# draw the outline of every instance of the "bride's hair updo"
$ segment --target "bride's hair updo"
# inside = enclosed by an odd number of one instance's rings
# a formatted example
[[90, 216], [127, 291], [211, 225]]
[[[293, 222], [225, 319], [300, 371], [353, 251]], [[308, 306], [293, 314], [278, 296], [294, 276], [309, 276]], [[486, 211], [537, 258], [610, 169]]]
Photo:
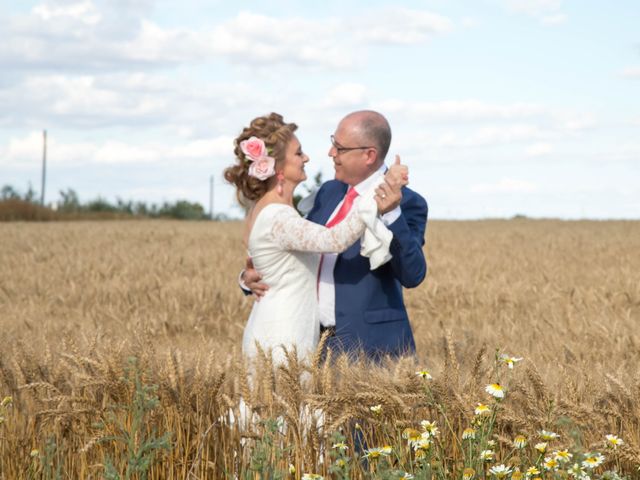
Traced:
[[246, 160], [245, 155], [239, 146], [241, 142], [255, 136], [264, 141], [270, 156], [275, 159], [276, 169], [284, 161], [287, 147], [297, 127], [294, 123], [285, 123], [282, 116], [275, 113], [253, 119], [248, 127], [244, 128], [242, 132], [234, 141], [234, 151], [236, 158], [236, 163], [224, 170], [224, 179], [237, 187], [236, 194], [239, 202], [245, 207], [259, 199], [264, 195], [275, 180], [275, 176], [264, 180], [249, 175], [250, 162]]

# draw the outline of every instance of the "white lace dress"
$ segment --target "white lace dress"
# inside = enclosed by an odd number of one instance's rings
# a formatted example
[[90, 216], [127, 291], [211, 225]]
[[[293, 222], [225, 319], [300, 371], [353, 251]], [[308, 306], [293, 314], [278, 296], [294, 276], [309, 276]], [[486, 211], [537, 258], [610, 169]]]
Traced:
[[345, 250], [363, 234], [365, 224], [358, 211], [358, 204], [361, 198], [357, 198], [349, 214], [339, 223], [330, 229], [303, 219], [293, 207], [282, 204], [268, 204], [258, 214], [248, 240], [249, 253], [256, 269], [262, 276], [269, 289], [259, 302], [255, 302], [244, 332], [242, 347], [245, 355], [252, 358], [257, 354], [256, 341], [265, 350], [271, 349], [275, 363], [283, 361], [284, 353], [281, 347], [296, 347], [299, 357], [303, 358], [314, 350], [319, 340], [319, 324], [317, 316], [317, 277], [320, 253], [332, 252], [339, 253]]

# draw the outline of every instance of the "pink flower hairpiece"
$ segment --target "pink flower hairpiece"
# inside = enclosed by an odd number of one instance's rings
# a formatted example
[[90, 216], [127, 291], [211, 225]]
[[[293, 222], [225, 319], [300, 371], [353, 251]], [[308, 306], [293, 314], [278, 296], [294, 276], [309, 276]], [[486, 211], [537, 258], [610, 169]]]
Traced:
[[240, 148], [245, 155], [245, 159], [251, 163], [248, 172], [249, 175], [263, 181], [272, 176], [275, 175], [275, 159], [268, 155], [268, 150], [263, 139], [253, 136], [248, 139], [240, 142]]

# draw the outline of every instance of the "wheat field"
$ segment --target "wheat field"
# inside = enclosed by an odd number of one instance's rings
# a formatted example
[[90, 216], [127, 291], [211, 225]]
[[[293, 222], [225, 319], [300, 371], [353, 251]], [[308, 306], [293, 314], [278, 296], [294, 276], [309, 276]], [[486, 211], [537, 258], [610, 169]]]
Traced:
[[[252, 478], [358, 478], [501, 478], [489, 461], [469, 471], [462, 434], [471, 425], [479, 425], [473, 408], [482, 402], [499, 411], [487, 442], [515, 480], [530, 457], [541, 430], [558, 432], [555, 448], [574, 452], [603, 451], [603, 462], [590, 472], [595, 476], [606, 471], [638, 479], [640, 448], [640, 221], [566, 221], [515, 219], [429, 223], [425, 250], [430, 271], [423, 285], [404, 293], [418, 348], [417, 357], [373, 365], [361, 360], [316, 357], [300, 364], [292, 352], [288, 365], [274, 366], [265, 355], [257, 365], [247, 366], [239, 351], [243, 327], [253, 302], [238, 290], [236, 279], [244, 261], [240, 223], [157, 221], [0, 223], [0, 398], [0, 478], [148, 478], [153, 479]], [[432, 447], [403, 450], [401, 432], [419, 427], [421, 420], [437, 420], [440, 432]], [[331, 437], [341, 431], [349, 448], [350, 471], [338, 469]], [[512, 369], [496, 367], [496, 352], [523, 358]], [[508, 394], [497, 402], [484, 388], [498, 379]], [[513, 454], [513, 438], [518, 434], [530, 439], [528, 449]], [[386, 445], [395, 452], [379, 461], [371, 448]], [[540, 478], [562, 478], [562, 468], [541, 469]], [[625, 441], [615, 450], [603, 442], [608, 433]], [[426, 383], [416, 372], [425, 369], [434, 377]], [[413, 477], [398, 473], [414, 466]]]

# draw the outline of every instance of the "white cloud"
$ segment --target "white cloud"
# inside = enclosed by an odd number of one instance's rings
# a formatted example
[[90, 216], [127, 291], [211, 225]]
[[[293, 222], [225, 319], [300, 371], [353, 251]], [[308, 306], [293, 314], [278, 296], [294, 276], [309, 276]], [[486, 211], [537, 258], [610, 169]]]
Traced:
[[[196, 140], [178, 143], [171, 140], [128, 143], [121, 140], [112, 140], [88, 142], [68, 141], [59, 140], [57, 136], [49, 134], [47, 140], [48, 164], [59, 167], [95, 165], [102, 164], [116, 165], [169, 164], [210, 164], [215, 158], [227, 158], [232, 150], [233, 138], [226, 136], [221, 136], [208, 140]], [[41, 162], [42, 154], [42, 132], [32, 132], [23, 137], [10, 139], [5, 147], [0, 146], [0, 164], [17, 168], [32, 168]]]
[[144, 63], [166, 63], [199, 62], [212, 56], [213, 50], [211, 43], [211, 37], [205, 33], [191, 31], [184, 29], [170, 29], [164, 28], [148, 20], [142, 20], [138, 34], [134, 39], [118, 46], [123, 58]]
[[546, 156], [553, 152], [553, 145], [546, 143], [535, 143], [525, 148], [525, 155], [529, 157], [539, 157]]
[[356, 37], [368, 42], [391, 44], [413, 44], [422, 42], [435, 34], [443, 34], [452, 30], [452, 21], [444, 16], [425, 11], [396, 8], [388, 8], [370, 13], [353, 21], [352, 29], [355, 33]]
[[563, 0], [504, 0], [507, 7], [510, 11], [527, 15], [536, 18], [546, 25], [557, 25], [566, 22], [568, 16], [561, 11]]
[[470, 17], [465, 17], [461, 19], [461, 25], [463, 28], [470, 29], [477, 27], [481, 24], [480, 20], [476, 18]]
[[250, 66], [280, 63], [336, 69], [352, 68], [362, 63], [365, 54], [363, 49], [370, 43], [397, 44], [401, 45], [421, 43], [431, 36], [448, 32], [452, 29], [452, 22], [446, 17], [426, 11], [397, 8], [387, 8], [372, 11], [356, 18], [338, 17], [310, 20], [299, 18], [280, 18], [245, 12], [239, 13], [236, 17], [217, 26], [212, 34], [212, 43], [216, 52], [227, 57], [231, 62]]
[[481, 183], [473, 185], [469, 190], [473, 193], [482, 193], [486, 194], [503, 193], [532, 193], [537, 191], [538, 187], [535, 183], [526, 181], [509, 178], [503, 178], [499, 181], [494, 183]]
[[43, 136], [41, 132], [33, 132], [22, 138], [11, 138], [8, 143], [4, 148], [0, 148], [0, 164], [20, 166], [28, 165], [31, 166], [40, 162], [42, 154]]
[[[108, 141], [105, 143], [96, 147], [85, 161], [87, 163], [110, 164], [131, 164], [152, 163], [158, 161], [161, 157], [162, 153], [159, 149], [159, 145], [142, 145], [138, 144], [134, 145], [127, 144], [121, 141]], [[78, 162], [79, 158], [74, 160]]]
[[541, 20], [543, 24], [550, 25], [558, 25], [566, 22], [568, 18], [569, 17], [565, 14], [561, 13], [547, 16], [543, 16]]
[[345, 68], [350, 66], [354, 61], [347, 50], [341, 47], [336, 37], [340, 31], [340, 22], [334, 19], [322, 20], [309, 20], [298, 18], [287, 18], [283, 19], [241, 11], [236, 17], [219, 25], [214, 29], [211, 39], [211, 46], [217, 54], [226, 55], [231, 62], [245, 65], [283, 63], [305, 65], [320, 65], [332, 68]]
[[101, 20], [102, 16], [97, 10], [91, 1], [82, 1], [82, 2], [67, 4], [39, 4], [33, 7], [32, 12], [34, 15], [45, 21], [64, 21], [68, 19], [81, 22], [90, 25], [95, 25]]
[[400, 113], [426, 120], [476, 121], [487, 120], [510, 120], [537, 117], [549, 113], [548, 109], [539, 105], [527, 103], [499, 104], [493, 104], [477, 100], [457, 100], [434, 102], [417, 102], [392, 99], [376, 102], [376, 107], [385, 112]]
[[[558, 132], [548, 129], [543, 129], [535, 125], [525, 124], [512, 124], [508, 125], [493, 125], [469, 128], [453, 128], [431, 132], [430, 130], [409, 134], [403, 133], [400, 138], [396, 139], [395, 144], [404, 151], [409, 151], [416, 155], [430, 157], [436, 153], [431, 149], [467, 149], [490, 148], [513, 144], [532, 143], [541, 143], [546, 140], [554, 139], [560, 136]], [[444, 153], [439, 151], [438, 155]], [[450, 155], [451, 151], [445, 154]]]
[[233, 149], [233, 138], [225, 136], [220, 136], [206, 140], [195, 140], [179, 145], [168, 148], [166, 154], [167, 158], [173, 158], [187, 160], [191, 159], [196, 161], [205, 160], [209, 161], [214, 158], [227, 157], [231, 158], [231, 153]]
[[[167, 99], [154, 90], [134, 93], [132, 86], [124, 86], [113, 78], [102, 78], [89, 75], [74, 76], [56, 75], [28, 76], [23, 83], [0, 91], [0, 124], [23, 125], [48, 125], [80, 127], [96, 127], [134, 122], [153, 123], [167, 114]], [[117, 76], [123, 81], [127, 77]]]
[[631, 67], [625, 68], [622, 72], [622, 76], [629, 78], [636, 79], [640, 79], [640, 66], [636, 67]]
[[498, 126], [489, 126], [480, 128], [463, 140], [462, 145], [467, 147], [486, 146], [527, 141], [534, 139], [544, 139], [552, 134], [535, 125], [523, 124], [520, 125]]
[[556, 115], [557, 124], [560, 128], [569, 132], [574, 132], [591, 129], [597, 126], [597, 121], [595, 116], [590, 113], [583, 113], [582, 115], [574, 114], [560, 114]]
[[4, 40], [0, 46], [0, 59], [7, 70], [79, 71], [118, 71], [155, 66], [170, 66], [185, 62], [198, 62], [205, 58], [211, 58], [214, 54], [209, 35], [182, 29], [164, 29], [148, 20], [140, 19], [133, 26], [126, 30], [119, 24], [114, 25], [109, 19], [98, 14], [88, 17], [70, 15], [44, 16], [40, 11], [24, 18], [13, 18], [2, 27]]
[[557, 12], [562, 6], [562, 0], [504, 0], [508, 8], [513, 11], [533, 16], [539, 16], [547, 14], [551, 12]]
[[599, 161], [606, 159], [606, 161], [613, 161], [617, 162], [628, 163], [632, 169], [636, 171], [640, 174], [640, 145], [637, 141], [631, 142], [619, 142], [615, 147], [610, 149], [607, 151], [601, 150], [593, 154], [593, 158]]
[[421, 149], [425, 147], [446, 148], [461, 148], [484, 147], [524, 142], [537, 143], [574, 137], [597, 125], [593, 113], [575, 111], [531, 103], [519, 102], [505, 104], [484, 102], [479, 100], [454, 100], [435, 102], [412, 102], [393, 98], [373, 103], [373, 108], [384, 112], [390, 117], [406, 120], [411, 124], [429, 125], [427, 132], [412, 140], [411, 144]]
[[134, 6], [129, 10], [117, 2], [60, 2], [45, 0], [27, 14], [15, 15], [0, 23], [4, 41], [0, 45], [0, 60], [6, 70], [84, 71], [117, 71], [175, 66], [186, 63], [200, 63], [223, 58], [230, 63], [251, 68], [280, 64], [329, 69], [353, 68], [366, 60], [366, 48], [369, 43], [404, 44], [421, 43], [431, 36], [451, 31], [452, 23], [448, 18], [427, 11], [392, 8], [374, 10], [363, 16], [353, 17], [307, 18], [268, 16], [245, 11], [206, 29], [164, 27], [143, 16], [147, 12]]
[[183, 128], [186, 124], [195, 133], [208, 130], [210, 135], [211, 127], [225, 122], [219, 115], [220, 111], [238, 112], [244, 109], [261, 109], [265, 111], [280, 100], [276, 96], [285, 94], [266, 95], [241, 82], [227, 83], [205, 82], [188, 78], [136, 73], [130, 74], [96, 75], [89, 74], [74, 76], [59, 74], [29, 76], [21, 83], [0, 88], [0, 125], [22, 127], [54, 125], [58, 128], [94, 128], [129, 125], [177, 126]]
[[364, 105], [367, 101], [367, 90], [364, 85], [357, 83], [344, 83], [334, 87], [328, 91], [321, 105], [327, 108], [350, 109]]

